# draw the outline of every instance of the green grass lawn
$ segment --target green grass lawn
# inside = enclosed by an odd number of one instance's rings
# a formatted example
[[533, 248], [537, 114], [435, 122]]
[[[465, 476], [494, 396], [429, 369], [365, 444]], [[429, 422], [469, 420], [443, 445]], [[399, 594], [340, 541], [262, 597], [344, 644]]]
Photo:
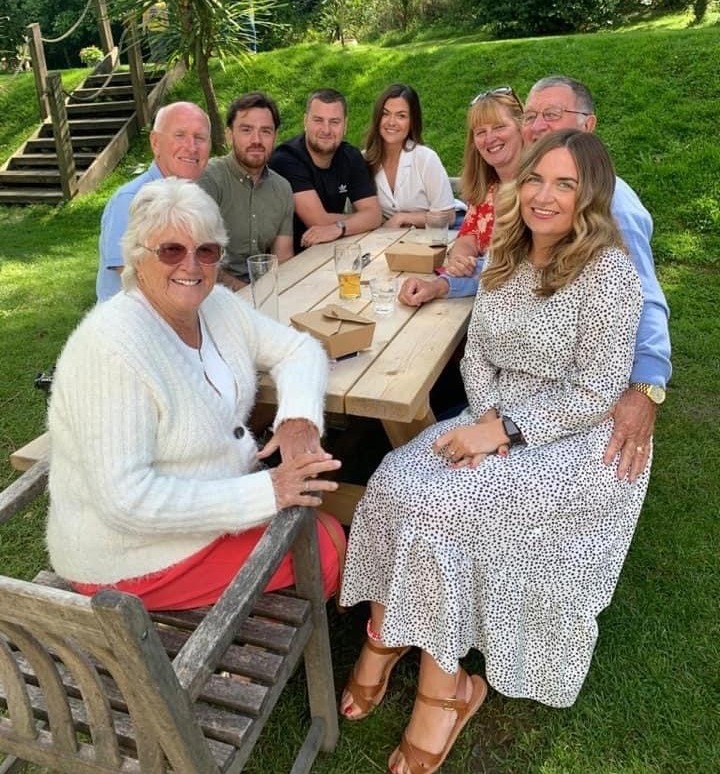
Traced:
[[[311, 44], [258, 55], [246, 70], [233, 66], [213, 71], [221, 105], [245, 90], [263, 88], [278, 98], [283, 116], [282, 138], [299, 132], [307, 92], [324, 85], [340, 88], [350, 100], [350, 140], [360, 144], [374, 98], [390, 81], [407, 80], [419, 90], [425, 111], [426, 141], [440, 153], [451, 175], [460, 171], [466, 105], [478, 91], [509, 83], [523, 96], [535, 79], [553, 72], [567, 73], [587, 82], [596, 97], [600, 134], [610, 147], [620, 175], [635, 187], [655, 219], [654, 247], [659, 275], [670, 305], [674, 372], [666, 403], [659, 413], [653, 469], [648, 496], [613, 604], [601, 615], [599, 641], [591, 672], [575, 706], [557, 711], [532, 702], [507, 699], [494, 693], [463, 735], [443, 771], [552, 774], [709, 774], [720, 770], [720, 639], [719, 612], [720, 412], [720, 149], [718, 127], [720, 27], [664, 29], [657, 26], [596, 35], [489, 43], [463, 37], [387, 47], [360, 45], [345, 49]], [[6, 456], [43, 429], [45, 401], [32, 385], [35, 374], [53, 364], [68, 333], [93, 302], [100, 214], [108, 196], [147, 156], [147, 137], [140, 137], [121, 166], [98, 192], [60, 207], [0, 208], [0, 486], [14, 479]], [[381, 772], [410, 712], [417, 666], [412, 657], [399, 666], [385, 705], [362, 724], [343, 723], [337, 753], [320, 758], [314, 771], [339, 774]], [[46, 561], [42, 540], [43, 508], [38, 507], [0, 529], [0, 566], [4, 573], [30, 578]], [[302, 681], [298, 678], [247, 770], [256, 773], [287, 770], [302, 719]], [[5, 158], [34, 124], [31, 74], [0, 79], [0, 158]], [[332, 617], [333, 654], [340, 688], [360, 647], [363, 611]], [[199, 101], [198, 85], [188, 77], [172, 96]], [[482, 669], [481, 657], [471, 652], [468, 667]]]

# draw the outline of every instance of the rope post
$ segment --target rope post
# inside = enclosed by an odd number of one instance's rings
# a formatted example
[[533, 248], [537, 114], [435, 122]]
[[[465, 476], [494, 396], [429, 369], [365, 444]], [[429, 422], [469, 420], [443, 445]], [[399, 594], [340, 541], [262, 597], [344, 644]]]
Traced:
[[48, 73], [39, 23], [32, 23], [26, 27], [28, 43], [41, 120], [45, 120], [49, 114], [49, 109], [47, 97], [47, 81]]
[[148, 125], [150, 118], [141, 47], [136, 20], [132, 17], [127, 24], [129, 42], [127, 50], [129, 68], [138, 125], [139, 130]]
[[112, 32], [107, 10], [107, 6], [105, 0], [95, 0], [95, 5], [102, 48], [103, 52], [107, 55], [113, 50], [114, 46]]
[[59, 72], [50, 72], [47, 77], [47, 95], [53, 129], [61, 185], [63, 197], [66, 201], [72, 199], [78, 191], [75, 163], [73, 153], [70, 129], [61, 81], [61, 76]]

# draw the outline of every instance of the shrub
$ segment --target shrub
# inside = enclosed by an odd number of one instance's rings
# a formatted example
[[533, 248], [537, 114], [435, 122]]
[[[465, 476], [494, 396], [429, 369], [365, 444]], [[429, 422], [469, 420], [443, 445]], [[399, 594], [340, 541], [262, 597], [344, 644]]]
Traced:
[[595, 30], [608, 25], [617, 19], [619, 0], [572, 0], [568, 2], [553, 0], [542, 2], [535, 0], [481, 0], [475, 3], [481, 22], [487, 24], [499, 37], [519, 37], [545, 35], [553, 35]]
[[80, 49], [79, 56], [80, 61], [86, 66], [93, 67], [103, 60], [105, 54], [96, 46], [92, 45]]

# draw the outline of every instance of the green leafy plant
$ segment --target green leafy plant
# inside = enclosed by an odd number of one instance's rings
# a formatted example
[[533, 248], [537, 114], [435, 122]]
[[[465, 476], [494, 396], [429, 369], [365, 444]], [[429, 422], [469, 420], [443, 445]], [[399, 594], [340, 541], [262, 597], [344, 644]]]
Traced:
[[93, 67], [101, 62], [104, 58], [104, 54], [101, 49], [96, 46], [92, 45], [80, 49], [79, 54], [80, 61], [86, 66]]

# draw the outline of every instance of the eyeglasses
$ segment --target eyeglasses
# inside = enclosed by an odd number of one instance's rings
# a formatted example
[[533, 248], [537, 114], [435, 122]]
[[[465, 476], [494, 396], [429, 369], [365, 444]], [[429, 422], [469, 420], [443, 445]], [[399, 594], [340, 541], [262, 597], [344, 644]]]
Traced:
[[519, 99], [515, 93], [513, 88], [509, 86], [503, 86], [480, 93], [474, 97], [470, 103], [470, 106], [473, 106], [483, 99], [494, 96], [511, 95], [519, 102]]
[[[155, 253], [160, 261], [167, 265], [174, 266], [180, 264], [186, 257], [189, 251], [182, 243], [169, 242], [160, 244], [157, 248], [153, 248], [143, 245], [137, 245], [148, 251]], [[198, 245], [191, 251], [198, 262], [203, 265], [213, 265], [218, 263], [221, 259], [223, 255], [223, 249], [220, 244], [208, 242]]]
[[544, 108], [542, 111], [525, 111], [521, 120], [524, 125], [532, 125], [540, 114], [546, 123], [553, 123], [561, 120], [563, 113], [568, 113], [587, 116], [592, 115], [592, 112], [572, 110], [559, 106], [552, 106]]

